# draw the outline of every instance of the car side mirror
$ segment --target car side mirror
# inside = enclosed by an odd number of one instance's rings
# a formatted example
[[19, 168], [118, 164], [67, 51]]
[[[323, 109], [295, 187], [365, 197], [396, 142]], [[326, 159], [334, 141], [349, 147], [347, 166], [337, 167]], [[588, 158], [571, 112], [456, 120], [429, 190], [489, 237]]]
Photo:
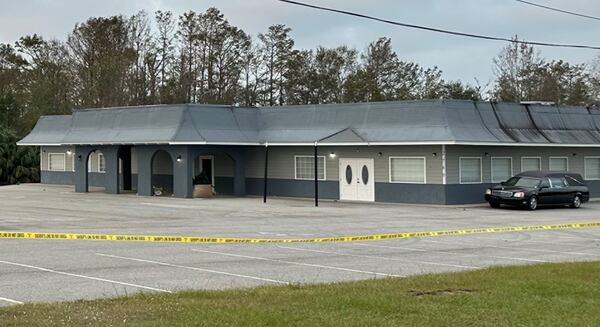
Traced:
[[506, 184], [506, 182], [502, 181], [500, 184], [500, 185], [505, 186]]

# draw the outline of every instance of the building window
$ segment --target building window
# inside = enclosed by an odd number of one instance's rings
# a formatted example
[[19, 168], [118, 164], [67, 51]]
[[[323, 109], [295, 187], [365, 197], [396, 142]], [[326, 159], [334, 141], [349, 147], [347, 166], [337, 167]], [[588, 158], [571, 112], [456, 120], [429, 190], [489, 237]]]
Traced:
[[65, 157], [66, 157], [64, 153], [49, 153], [48, 156], [48, 170], [51, 171], [65, 171], [66, 169], [66, 161]]
[[491, 178], [492, 182], [500, 182], [508, 180], [512, 175], [512, 169], [513, 171], [512, 162], [512, 157], [491, 157]]
[[390, 179], [390, 183], [426, 183], [426, 159], [423, 157], [390, 157], [389, 161]]
[[[314, 180], [314, 156], [295, 156], [295, 179], [302, 180]], [[318, 180], [325, 180], [325, 156], [318, 156], [317, 160], [317, 164]]]
[[459, 179], [461, 184], [467, 184], [482, 183], [482, 166], [480, 157], [460, 157], [459, 160]]
[[585, 179], [588, 180], [600, 180], [600, 157], [585, 157], [584, 160], [584, 171]]
[[569, 167], [568, 166], [568, 157], [550, 157], [549, 160], [549, 169], [553, 171], [568, 171]]
[[537, 171], [541, 170], [541, 158], [539, 157], [522, 157], [521, 160], [521, 172], [530, 171]]
[[106, 165], [104, 157], [102, 153], [99, 153], [98, 156], [98, 172], [103, 173], [105, 173], [105, 169]]

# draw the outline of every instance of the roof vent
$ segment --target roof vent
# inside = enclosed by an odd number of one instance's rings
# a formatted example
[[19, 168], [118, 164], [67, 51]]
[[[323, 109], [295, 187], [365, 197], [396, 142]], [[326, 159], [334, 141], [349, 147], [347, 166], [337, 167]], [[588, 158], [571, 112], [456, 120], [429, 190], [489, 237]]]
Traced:
[[525, 105], [536, 105], [549, 106], [553, 106], [557, 103], [549, 101], [548, 101], [521, 101], [520, 104]]

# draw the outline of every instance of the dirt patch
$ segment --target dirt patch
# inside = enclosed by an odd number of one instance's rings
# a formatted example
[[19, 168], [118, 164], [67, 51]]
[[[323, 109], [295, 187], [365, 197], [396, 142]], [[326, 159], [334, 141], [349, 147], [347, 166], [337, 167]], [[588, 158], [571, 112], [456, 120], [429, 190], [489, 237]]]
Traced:
[[410, 290], [409, 293], [414, 296], [418, 297], [429, 296], [440, 296], [447, 295], [466, 294], [476, 292], [476, 290], [474, 289], [460, 288], [448, 288], [446, 289], [430, 290], [426, 291]]

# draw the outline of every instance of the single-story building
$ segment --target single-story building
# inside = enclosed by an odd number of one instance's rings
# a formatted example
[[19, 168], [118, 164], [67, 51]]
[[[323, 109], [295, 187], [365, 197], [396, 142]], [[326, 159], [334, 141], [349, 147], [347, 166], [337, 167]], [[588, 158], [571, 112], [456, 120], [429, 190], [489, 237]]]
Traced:
[[251, 108], [198, 104], [142, 106], [77, 110], [71, 115], [41, 117], [32, 132], [17, 144], [41, 147], [41, 183], [75, 185], [76, 192], [87, 192], [89, 186], [104, 187], [106, 192], [115, 194], [132, 189], [140, 195], [152, 195], [155, 187], [182, 198], [192, 197], [193, 178], [200, 173], [209, 179], [217, 194], [299, 197], [365, 201], [447, 204], [481, 203], [486, 188], [524, 170], [567, 170], [582, 174], [589, 183], [592, 196], [600, 195], [600, 109], [549, 105], [538, 103], [503, 103], [450, 100], [426, 100], [372, 103], [362, 103]]

